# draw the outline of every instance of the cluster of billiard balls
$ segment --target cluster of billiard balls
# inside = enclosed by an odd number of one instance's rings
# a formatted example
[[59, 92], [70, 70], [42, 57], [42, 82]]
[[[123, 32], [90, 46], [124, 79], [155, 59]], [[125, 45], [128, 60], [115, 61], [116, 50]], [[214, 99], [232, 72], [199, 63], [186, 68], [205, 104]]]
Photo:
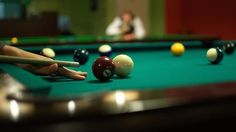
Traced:
[[[92, 66], [92, 71], [95, 77], [100, 80], [102, 81], [106, 81], [112, 78], [112, 76], [116, 74], [118, 77], [123, 78], [129, 76], [133, 69], [134, 65], [133, 60], [128, 55], [122, 54], [118, 55], [112, 59], [110, 58], [112, 54], [112, 49], [110, 45], [105, 44], [100, 46], [99, 46], [98, 50], [99, 54], [100, 58], [99, 56], [93, 63]], [[73, 60], [80, 63], [82, 65], [84, 65], [89, 59], [89, 51], [85, 49], [77, 49], [79, 50], [75, 50], [73, 56]], [[41, 54], [45, 56], [50, 58], [54, 58], [56, 54], [55, 53], [51, 48], [44, 48], [43, 50], [42, 48]]]
[[[208, 59], [211, 64], [218, 64], [223, 60], [224, 54], [225, 52], [225, 54], [230, 55], [234, 53], [235, 47], [234, 43], [231, 42], [223, 44], [223, 46], [221, 47], [212, 48], [208, 49], [208, 50], [206, 54], [207, 59]], [[175, 43], [171, 45], [171, 53], [175, 56], [179, 56], [183, 55], [185, 51], [185, 47], [182, 43], [178, 42], [175, 42]]]
[[208, 49], [207, 53], [206, 54], [207, 59], [208, 59], [211, 64], [218, 64], [223, 60], [224, 54], [224, 53], [228, 55], [234, 54], [233, 53], [235, 49], [235, 47], [234, 43], [230, 42], [225, 44], [224, 44], [221, 49], [220, 47], [212, 48]]
[[92, 71], [95, 77], [100, 80], [102, 81], [106, 81], [112, 78], [112, 77], [115, 73], [118, 77], [123, 78], [129, 76], [133, 69], [134, 65], [133, 60], [128, 55], [122, 54], [118, 55], [112, 59], [110, 58], [112, 54], [112, 48], [108, 45], [103, 45], [99, 47], [98, 51], [100, 55], [100, 57], [95, 60], [92, 65]]
[[[110, 45], [106, 44], [99, 46], [98, 51], [100, 57], [99, 57], [93, 62], [92, 67], [92, 71], [94, 76], [98, 79], [102, 81], [106, 81], [112, 78], [112, 77], [115, 73], [118, 77], [124, 78], [130, 75], [130, 74], [133, 69], [134, 64], [132, 59], [128, 55], [122, 54], [118, 55], [114, 58], [112, 59], [110, 58], [112, 54], [112, 48]], [[78, 62], [82, 65], [86, 63], [88, 61], [89, 57], [89, 52], [85, 49], [78, 49], [80, 50], [75, 50], [73, 58], [74, 58], [74, 61]]]

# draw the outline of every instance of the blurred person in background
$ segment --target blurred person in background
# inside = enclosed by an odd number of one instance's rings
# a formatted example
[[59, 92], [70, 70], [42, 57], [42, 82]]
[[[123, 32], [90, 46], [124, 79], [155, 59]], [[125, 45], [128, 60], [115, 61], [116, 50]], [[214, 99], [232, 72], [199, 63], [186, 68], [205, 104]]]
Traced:
[[145, 37], [145, 30], [142, 22], [140, 18], [132, 13], [133, 12], [128, 11], [124, 11], [120, 16], [115, 17], [111, 24], [107, 27], [106, 32], [107, 35], [119, 36], [120, 39], [128, 40], [141, 39]]

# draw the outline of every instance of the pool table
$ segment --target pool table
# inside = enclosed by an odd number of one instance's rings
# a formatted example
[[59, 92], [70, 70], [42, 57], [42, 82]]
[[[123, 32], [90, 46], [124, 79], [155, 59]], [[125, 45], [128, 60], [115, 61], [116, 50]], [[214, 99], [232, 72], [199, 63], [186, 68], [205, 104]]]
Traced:
[[[88, 77], [82, 81], [77, 81], [60, 76], [42, 76], [33, 74], [14, 65], [8, 64], [0, 64], [1, 73], [0, 100], [1, 104], [0, 111], [0, 125], [2, 130], [13, 131], [17, 130], [38, 131], [121, 131], [133, 130], [146, 131], [158, 130], [160, 131], [173, 130], [214, 130], [232, 128], [236, 117], [236, 61], [235, 63], [236, 53], [229, 55], [225, 54], [222, 62], [216, 66], [209, 63], [206, 57], [206, 52], [208, 48], [202, 46], [202, 41], [194, 40], [190, 41], [180, 41], [186, 46], [186, 52], [181, 56], [177, 57], [172, 55], [170, 48], [174, 41], [157, 42], [115, 43], [110, 44], [113, 49], [112, 58], [119, 54], [128, 54], [133, 60], [135, 65], [131, 74], [126, 78], [119, 78], [115, 76], [108, 81], [103, 82], [96, 79], [92, 72], [92, 64], [95, 59], [99, 57], [97, 50], [101, 43], [88, 44], [58, 45], [46, 45], [56, 51], [56, 60], [62, 60], [73, 61], [73, 50], [80, 48], [87, 48], [90, 53], [89, 60], [86, 64], [76, 68], [72, 67], [71, 69], [88, 72]], [[18, 47], [38, 54], [44, 46], [42, 45], [23, 45]], [[220, 40], [212, 42], [213, 46], [221, 46], [229, 41]]]
[[[63, 44], [83, 44], [88, 43], [86, 44], [103, 43], [118, 43], [116, 42], [122, 43], [122, 42], [126, 43], [126, 41], [122, 39], [118, 36], [110, 36], [102, 35], [104, 36], [84, 35], [70, 35], [68, 36], [41, 36], [21, 37], [17, 37], [17, 41], [12, 40], [15, 37], [9, 38], [0, 38], [0, 42], [2, 42], [13, 45], [32, 45], [32, 44], [37, 45], [41, 45], [56, 44], [54, 45]], [[152, 36], [147, 36], [143, 39], [139, 39], [129, 40], [130, 43], [137, 42], [147, 42], [166, 41], [181, 41], [185, 40], [186, 41], [191, 40], [191, 41], [195, 40], [199, 40], [207, 42], [221, 39], [217, 36], [214, 36], [198, 34], [193, 34], [195, 35], [189, 34], [174, 34], [170, 35], [166, 35]]]

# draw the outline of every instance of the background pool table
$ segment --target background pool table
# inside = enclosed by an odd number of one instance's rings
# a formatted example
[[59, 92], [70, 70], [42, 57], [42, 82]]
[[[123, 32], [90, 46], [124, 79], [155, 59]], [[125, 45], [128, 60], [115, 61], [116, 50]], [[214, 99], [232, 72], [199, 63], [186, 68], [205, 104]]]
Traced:
[[[19, 87], [23, 84], [22, 88], [16, 88], [24, 90], [9, 93], [3, 92], [7, 98], [5, 109], [10, 109], [2, 112], [9, 113], [0, 117], [0, 123], [15, 126], [21, 130], [32, 129], [36, 127], [42, 127], [38, 130], [49, 131], [61, 128], [75, 130], [102, 130], [110, 131], [116, 129], [125, 130], [129, 129], [140, 130], [176, 130], [195, 129], [204, 130], [200, 127], [207, 126], [211, 129], [215, 128], [220, 129], [216, 124], [221, 124], [221, 127], [226, 126], [231, 126], [231, 122], [236, 116], [236, 97], [236, 73], [235, 69], [236, 65], [234, 61], [236, 54], [230, 55], [225, 55], [223, 61], [218, 65], [211, 65], [206, 58], [206, 54], [207, 48], [202, 48], [202, 41], [183, 41], [186, 47], [186, 51], [184, 55], [179, 57], [173, 56], [169, 49], [173, 41], [168, 42], [156, 42], [116, 43], [111, 44], [114, 52], [112, 58], [119, 54], [126, 54], [132, 57], [135, 65], [133, 71], [129, 77], [121, 79], [115, 76], [110, 81], [104, 82], [98, 81], [93, 75], [91, 67], [93, 62], [99, 55], [97, 51], [100, 44], [60, 45], [53, 45], [47, 46], [54, 49], [57, 55], [55, 59], [73, 61], [73, 49], [86, 48], [90, 51], [90, 56], [89, 60], [86, 64], [74, 69], [88, 72], [88, 77], [83, 81], [76, 81], [58, 76], [37, 76], [12, 65], [4, 64], [0, 65], [2, 71], [9, 74], [5, 80], [12, 80], [15, 87]], [[19, 46], [19, 47], [32, 52], [39, 53], [43, 46], [32, 46]], [[11, 109], [12, 101], [19, 106], [18, 116], [12, 116]], [[212, 46], [220, 46], [228, 41], [214, 41]], [[9, 79], [9, 75], [19, 82]], [[55, 127], [56, 122], [62, 126]], [[29, 127], [25, 123], [34, 125]]]
[[[102, 36], [80, 35], [82, 36], [70, 35], [63, 36], [45, 36], [25, 37], [17, 37], [5, 38], [0, 38], [0, 42], [1, 42], [13, 45], [33, 45], [31, 44], [37, 45], [41, 45], [56, 44], [54, 45], [63, 44], [83, 44], [87, 43], [91, 44], [98, 43], [108, 43], [127, 42], [118, 36], [105, 36], [107, 35]], [[208, 41], [218, 40], [221, 39], [217, 36], [214, 36], [197, 34], [193, 35], [189, 34], [183, 35], [185, 34], [175, 34], [171, 35], [153, 36], [146, 36], [146, 37], [142, 39], [132, 40], [129, 41], [130, 43], [135, 42], [142, 42], [171, 41], [195, 40]], [[13, 38], [17, 38], [17, 41], [14, 41]]]

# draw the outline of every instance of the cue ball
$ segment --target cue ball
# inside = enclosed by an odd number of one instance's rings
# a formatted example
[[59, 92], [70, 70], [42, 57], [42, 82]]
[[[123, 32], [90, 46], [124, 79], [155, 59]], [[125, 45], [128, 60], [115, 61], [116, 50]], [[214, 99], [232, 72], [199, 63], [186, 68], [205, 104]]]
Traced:
[[79, 62], [82, 66], [83, 65], [87, 62], [89, 58], [89, 54], [88, 50], [84, 49], [77, 49], [79, 50], [75, 50], [74, 53], [73, 59], [75, 62]]
[[41, 55], [51, 58], [54, 58], [56, 55], [54, 50], [50, 48], [43, 48], [41, 52]]
[[110, 57], [112, 54], [112, 49], [110, 45], [106, 44], [99, 46], [98, 50], [100, 55], [101, 56], [105, 56]]
[[110, 79], [114, 74], [115, 69], [115, 65], [113, 61], [111, 61], [113, 60], [105, 56], [103, 56], [98, 58], [94, 61], [94, 62], [92, 66], [92, 71], [95, 77], [100, 80], [102, 81], [106, 81]]
[[223, 51], [219, 48], [210, 48], [207, 52], [206, 56], [209, 62], [210, 60], [211, 64], [219, 64], [223, 59]]
[[115, 64], [115, 74], [119, 77], [124, 78], [128, 76], [132, 72], [134, 65], [134, 63], [130, 56], [123, 54], [119, 54], [121, 55], [117, 55], [113, 60], [113, 61]]
[[176, 56], [180, 56], [184, 54], [185, 50], [185, 48], [183, 44], [179, 42], [175, 42], [177, 43], [172, 44], [171, 49], [172, 54]]
[[231, 54], [234, 52], [235, 48], [235, 47], [234, 43], [227, 43], [223, 45], [223, 49], [225, 53], [230, 55]]

